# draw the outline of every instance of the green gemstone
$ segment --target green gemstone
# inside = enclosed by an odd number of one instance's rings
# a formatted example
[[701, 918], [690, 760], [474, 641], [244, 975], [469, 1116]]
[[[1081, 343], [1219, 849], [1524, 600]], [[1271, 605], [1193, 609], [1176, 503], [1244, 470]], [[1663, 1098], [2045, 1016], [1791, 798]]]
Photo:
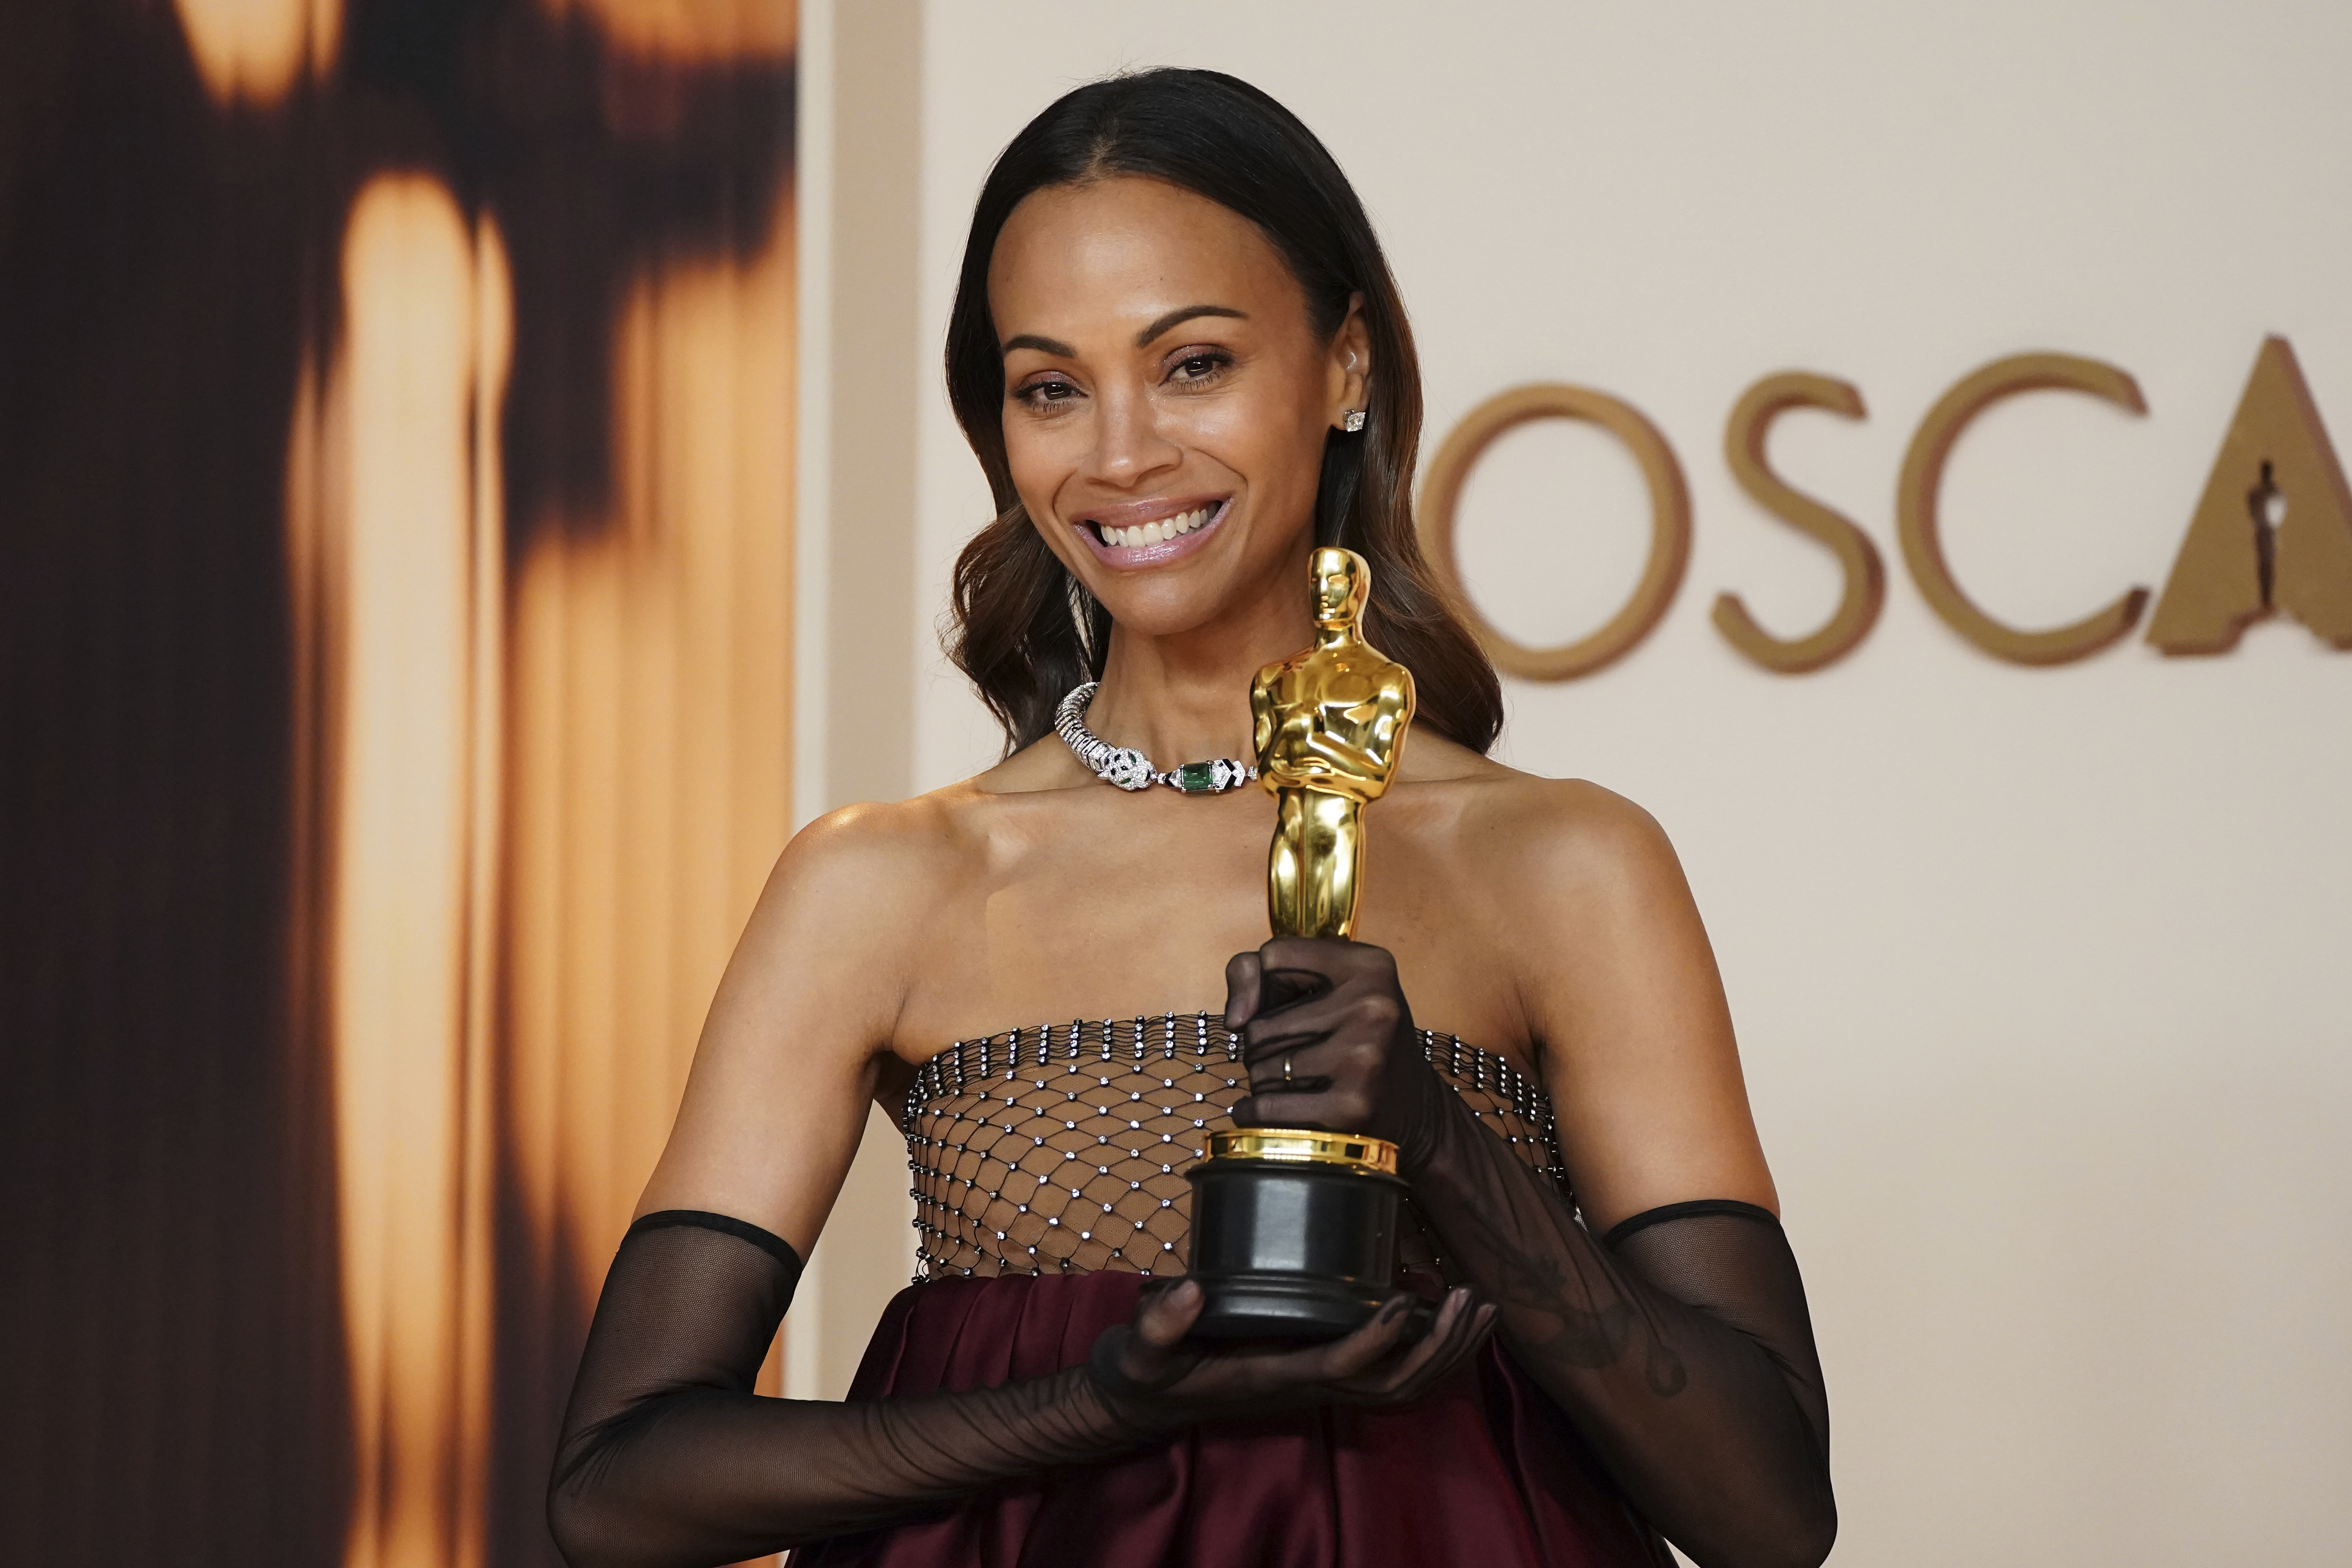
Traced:
[[1182, 763], [1177, 771], [1178, 786], [1183, 793], [1212, 793], [1214, 789], [1213, 764], [1208, 761]]

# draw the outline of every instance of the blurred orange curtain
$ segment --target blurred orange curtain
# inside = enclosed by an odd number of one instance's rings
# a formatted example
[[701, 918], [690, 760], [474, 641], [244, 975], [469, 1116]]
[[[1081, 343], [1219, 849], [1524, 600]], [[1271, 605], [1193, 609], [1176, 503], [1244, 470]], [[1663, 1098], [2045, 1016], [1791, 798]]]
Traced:
[[289, 545], [303, 692], [297, 715], [307, 794], [318, 816], [314, 972], [322, 992], [316, 1019], [331, 1046], [343, 1304], [356, 1472], [346, 1560], [352, 1564], [472, 1564], [482, 1561], [480, 1494], [488, 1439], [493, 1106], [504, 545], [495, 433], [511, 340], [505, 255], [494, 226], [468, 222], [444, 184], [426, 174], [386, 174], [367, 183], [352, 203], [341, 253], [345, 331], [332, 362], [299, 399], [289, 479]]
[[700, 261], [666, 268], [635, 289], [621, 313], [615, 368], [615, 513], [592, 528], [541, 527], [517, 563], [513, 595], [509, 770], [507, 1083], [509, 1153], [536, 1268], [581, 1301], [592, 1301], [673, 1118], [705, 1009], [790, 825], [790, 647], [793, 253], [788, 212], [748, 265]]
[[467, 220], [437, 178], [385, 174], [359, 193], [343, 241], [344, 330], [337, 354], [299, 399], [290, 460], [289, 548], [306, 683], [303, 793], [314, 803], [320, 1025], [332, 1041], [344, 1301], [357, 1472], [348, 1568], [415, 1568], [485, 1563], [491, 1510], [536, 1518], [537, 1499], [486, 1496], [497, 1422], [516, 1424], [521, 1450], [543, 1451], [589, 1307], [672, 1120], [704, 1012], [744, 918], [788, 832], [793, 266], [789, 207], [746, 260], [696, 258], [657, 267], [631, 290], [615, 323], [611, 514], [539, 520], [509, 565], [497, 423], [511, 342], [511, 283], [495, 225]]

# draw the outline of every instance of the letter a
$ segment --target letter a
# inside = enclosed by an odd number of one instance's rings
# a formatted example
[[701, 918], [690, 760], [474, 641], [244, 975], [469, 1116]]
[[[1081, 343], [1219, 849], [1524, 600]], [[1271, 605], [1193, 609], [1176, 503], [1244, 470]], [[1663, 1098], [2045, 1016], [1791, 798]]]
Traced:
[[[2271, 336], [2263, 345], [2150, 625], [2147, 639], [2167, 654], [2205, 654], [2229, 651], [2248, 625], [2276, 609], [2290, 614], [2332, 647], [2352, 649], [2352, 496], [2290, 345], [2284, 337]], [[2284, 499], [2284, 518], [2273, 521], [2272, 505]]]

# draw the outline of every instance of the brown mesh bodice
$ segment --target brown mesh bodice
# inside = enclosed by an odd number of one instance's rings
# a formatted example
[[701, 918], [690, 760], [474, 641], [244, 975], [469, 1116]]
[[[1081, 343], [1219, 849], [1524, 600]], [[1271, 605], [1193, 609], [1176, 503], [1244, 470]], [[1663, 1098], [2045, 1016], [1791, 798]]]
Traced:
[[[1209, 1131], [1230, 1125], [1231, 1108], [1248, 1092], [1238, 1041], [1210, 1014], [1040, 1026], [957, 1043], [923, 1064], [908, 1093], [900, 1121], [908, 1141], [921, 1279], [951, 1276], [1126, 1270], [1163, 1275], [1183, 1272], [1189, 1221], [1188, 1166], [1205, 1154]], [[1503, 1058], [1433, 1031], [1422, 1031], [1425, 1057], [1485, 1124], [1532, 1166], [1568, 1190], [1550, 1102], [1538, 1085]], [[1399, 1251], [1403, 1268], [1450, 1277], [1430, 1234], [1408, 1207]]]

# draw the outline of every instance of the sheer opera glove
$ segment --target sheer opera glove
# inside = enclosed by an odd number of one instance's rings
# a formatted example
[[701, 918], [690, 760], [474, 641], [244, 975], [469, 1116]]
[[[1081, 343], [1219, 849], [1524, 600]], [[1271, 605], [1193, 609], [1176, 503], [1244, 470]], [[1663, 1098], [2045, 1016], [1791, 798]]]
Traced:
[[1230, 963], [1227, 1026], [1241, 1035], [1253, 1092], [1235, 1113], [1257, 1125], [1297, 1125], [1367, 1132], [1395, 1141], [1419, 1210], [1464, 1273], [1500, 1307], [1498, 1331], [1514, 1357], [1564, 1408], [1633, 1503], [1701, 1568], [1812, 1568], [1826, 1556], [1836, 1530], [1829, 1468], [1827, 1405], [1800, 1273], [1779, 1222], [1769, 1211], [1728, 1199], [1675, 1205], [1628, 1218], [1603, 1241], [1590, 1235], [1569, 1198], [1485, 1128], [1426, 1063], [1389, 953], [1363, 943], [1279, 938]]
[[1180, 1281], [1147, 1292], [1133, 1321], [1105, 1332], [1088, 1363], [995, 1387], [844, 1404], [757, 1397], [752, 1384], [797, 1282], [801, 1261], [787, 1244], [761, 1228], [719, 1215], [672, 1210], [633, 1225], [609, 1270], [572, 1395], [549, 1497], [550, 1528], [572, 1568], [674, 1568], [726, 1563], [915, 1515], [1009, 1478], [1107, 1458], [1204, 1419], [1338, 1401], [1387, 1405], [1412, 1398], [1475, 1349], [1493, 1321], [1493, 1308], [1474, 1309], [1465, 1289], [1451, 1296], [1429, 1336], [1402, 1349], [1403, 1314], [1390, 1313], [1339, 1342], [1302, 1351], [1193, 1353], [1180, 1343], [1202, 1307], [1199, 1287]]

